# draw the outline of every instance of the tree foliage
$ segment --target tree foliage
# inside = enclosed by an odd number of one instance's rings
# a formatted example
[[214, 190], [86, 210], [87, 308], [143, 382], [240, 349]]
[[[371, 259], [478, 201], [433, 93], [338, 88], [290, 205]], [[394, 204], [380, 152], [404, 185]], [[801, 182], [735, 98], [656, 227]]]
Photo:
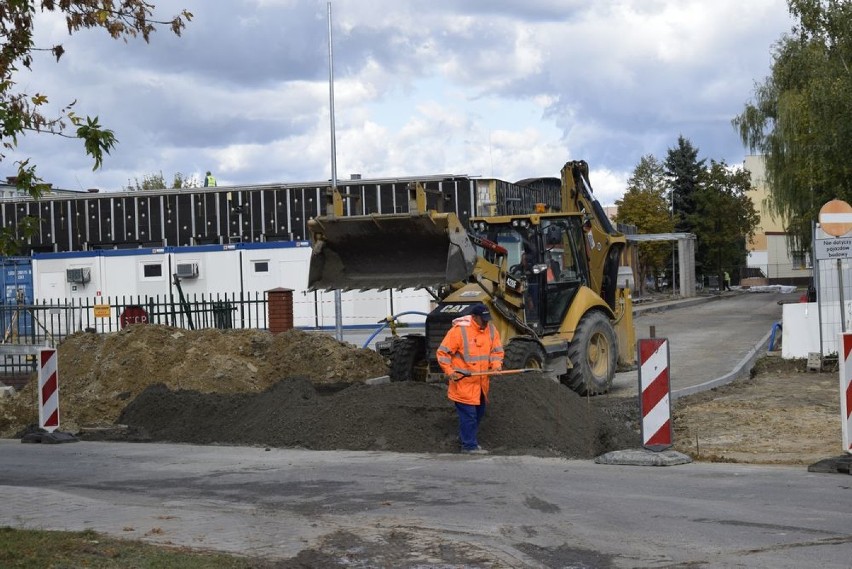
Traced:
[[[641, 158], [628, 181], [627, 189], [622, 199], [616, 201], [618, 211], [615, 220], [620, 223], [635, 225], [640, 233], [649, 234], [668, 233], [673, 231], [674, 223], [669, 211], [666, 199], [668, 188], [663, 165], [652, 155], [646, 155]], [[658, 274], [665, 265], [671, 252], [671, 245], [666, 242], [639, 243], [637, 275], [640, 294], [644, 292], [646, 278]]]
[[775, 45], [771, 74], [755, 87], [753, 98], [732, 122], [745, 145], [753, 152], [757, 151], [765, 155], [766, 175], [770, 193], [768, 203], [771, 212], [784, 222], [791, 248], [795, 250], [808, 250], [811, 242], [811, 223], [824, 203], [834, 198], [850, 201], [852, 191], [852, 93], [852, 3], [840, 0], [788, 0], [788, 9], [798, 23]]
[[[114, 148], [117, 141], [114, 133], [100, 124], [98, 117], [84, 117], [74, 112], [76, 101], [67, 102], [57, 111], [49, 111], [50, 98], [45, 93], [28, 93], [16, 84], [16, 73], [26, 70], [33, 71], [37, 55], [45, 51], [58, 63], [66, 49], [61, 45], [45, 47], [34, 45], [34, 28], [37, 18], [37, 8], [43, 12], [57, 12], [64, 15], [69, 36], [84, 29], [101, 28], [113, 38], [126, 41], [139, 36], [147, 43], [156, 28], [165, 27], [179, 36], [193, 15], [185, 10], [167, 21], [154, 17], [155, 5], [144, 0], [9, 0], [0, 3], [0, 35], [3, 39], [0, 49], [0, 141], [3, 149], [0, 155], [0, 164], [5, 160], [5, 152], [16, 149], [21, 138], [28, 134], [48, 134], [81, 140], [87, 155], [93, 158], [93, 170], [101, 167], [104, 155]], [[28, 158], [17, 162], [16, 186], [37, 199], [48, 187], [38, 176], [35, 165]], [[5, 232], [0, 237], [0, 253], [7, 254], [14, 249], [14, 243]], [[22, 234], [26, 235], [26, 228], [22, 228]]]
[[710, 166], [702, 171], [699, 186], [694, 195], [695, 212], [691, 215], [690, 221], [697, 239], [696, 261], [707, 274], [717, 274], [721, 280], [724, 272], [745, 266], [747, 253], [746, 244], [753, 237], [760, 218], [751, 199], [746, 193], [751, 189], [750, 174], [747, 170], [741, 169], [732, 170], [725, 163], [712, 160]]
[[694, 195], [698, 188], [700, 175], [705, 166], [705, 159], [698, 160], [698, 149], [686, 138], [679, 136], [676, 146], [668, 150], [665, 162], [665, 174], [669, 177], [670, 189], [670, 201], [675, 219], [675, 229], [679, 232], [692, 232], [691, 216], [695, 213]]
[[[698, 159], [698, 150], [682, 135], [674, 148], [669, 149], [666, 161], [662, 163], [652, 155], [644, 156], [634, 170], [623, 198], [617, 201], [618, 211], [615, 221], [636, 225], [641, 234], [668, 233], [674, 231], [696, 234], [696, 268], [703, 274], [722, 273], [744, 266], [747, 254], [746, 242], [753, 237], [760, 218], [748, 193], [751, 188], [750, 173], [743, 169], [732, 169], [723, 161], [711, 160], [708, 167], [705, 159]], [[671, 242], [641, 243], [639, 249], [640, 293], [644, 288], [646, 276], [665, 271], [673, 253]], [[673, 217], [669, 206], [673, 197], [676, 209]]]
[[123, 188], [126, 191], [141, 191], [152, 190], [173, 189], [196, 188], [200, 187], [199, 180], [193, 176], [188, 177], [180, 172], [175, 173], [170, 184], [167, 184], [162, 172], [152, 174], [147, 174], [143, 176], [141, 181], [137, 178], [132, 182], [128, 182], [128, 185]]

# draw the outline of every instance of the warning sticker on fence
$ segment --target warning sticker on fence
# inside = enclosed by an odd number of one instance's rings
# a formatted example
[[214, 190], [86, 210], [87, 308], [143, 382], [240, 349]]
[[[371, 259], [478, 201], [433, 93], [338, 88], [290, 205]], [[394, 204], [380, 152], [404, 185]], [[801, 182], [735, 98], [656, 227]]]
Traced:
[[95, 318], [107, 318], [111, 317], [111, 305], [94, 305], [93, 309]]

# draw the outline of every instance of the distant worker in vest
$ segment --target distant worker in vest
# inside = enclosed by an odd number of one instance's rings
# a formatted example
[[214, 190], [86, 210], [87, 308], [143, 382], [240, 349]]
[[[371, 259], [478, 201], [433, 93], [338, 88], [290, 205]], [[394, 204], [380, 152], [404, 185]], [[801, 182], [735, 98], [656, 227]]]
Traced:
[[487, 372], [502, 370], [504, 352], [499, 332], [491, 322], [491, 316], [485, 304], [478, 303], [466, 310], [465, 314], [453, 320], [453, 325], [444, 338], [437, 351], [437, 361], [448, 378], [448, 398], [455, 403], [459, 421], [459, 436], [462, 454], [489, 454], [479, 445], [477, 437], [479, 425], [485, 413], [490, 382]]
[[216, 187], [217, 185], [216, 178], [212, 175], [210, 171], [207, 171], [204, 183], [204, 187]]
[[729, 274], [726, 270], [724, 273], [724, 290], [727, 291], [731, 291], [730, 282], [731, 284], [730, 276]]

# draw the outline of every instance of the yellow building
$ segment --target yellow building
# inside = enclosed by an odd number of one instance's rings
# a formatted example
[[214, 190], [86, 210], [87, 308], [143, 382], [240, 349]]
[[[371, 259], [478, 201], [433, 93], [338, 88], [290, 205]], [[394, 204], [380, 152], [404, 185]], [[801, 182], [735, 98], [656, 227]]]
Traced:
[[755, 236], [747, 245], [748, 252], [747, 266], [752, 269], [759, 269], [771, 284], [803, 285], [810, 281], [812, 274], [812, 267], [810, 253], [801, 251], [790, 251], [783, 222], [770, 213], [768, 207], [769, 188], [766, 180], [764, 159], [762, 155], [748, 155], [744, 161], [744, 166], [751, 174], [752, 190], [749, 194], [760, 216], [760, 222], [755, 232]]

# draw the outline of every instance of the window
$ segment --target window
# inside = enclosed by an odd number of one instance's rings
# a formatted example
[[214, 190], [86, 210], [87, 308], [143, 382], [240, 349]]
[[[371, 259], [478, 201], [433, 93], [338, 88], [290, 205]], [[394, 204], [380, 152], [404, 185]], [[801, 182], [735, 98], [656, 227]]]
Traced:
[[157, 263], [155, 264], [147, 264], [143, 265], [143, 277], [148, 278], [162, 277], [162, 263]]
[[803, 251], [792, 251], [791, 254], [792, 260], [792, 264], [794, 269], [808, 269], [812, 268], [811, 260], [809, 252]]
[[253, 261], [254, 273], [269, 273], [269, 265], [268, 261]]

